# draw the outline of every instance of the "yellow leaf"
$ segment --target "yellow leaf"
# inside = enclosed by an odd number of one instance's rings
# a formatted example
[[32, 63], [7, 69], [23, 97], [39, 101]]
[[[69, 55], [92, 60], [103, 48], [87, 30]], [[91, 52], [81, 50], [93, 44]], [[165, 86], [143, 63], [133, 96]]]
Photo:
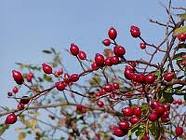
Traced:
[[25, 140], [26, 136], [27, 135], [23, 132], [20, 132], [18, 136], [18, 140]]

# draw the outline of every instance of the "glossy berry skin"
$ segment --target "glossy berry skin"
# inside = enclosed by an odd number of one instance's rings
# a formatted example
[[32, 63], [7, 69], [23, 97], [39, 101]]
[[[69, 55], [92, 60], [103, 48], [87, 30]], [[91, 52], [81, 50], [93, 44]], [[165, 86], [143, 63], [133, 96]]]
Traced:
[[6, 117], [5, 124], [14, 124], [17, 120], [17, 116], [13, 113], [10, 114]]
[[115, 46], [114, 49], [114, 54], [119, 57], [123, 57], [123, 56], [126, 52], [125, 48], [119, 45], [117, 46]]
[[44, 73], [48, 74], [52, 74], [52, 67], [49, 65], [45, 63], [42, 64], [42, 68], [44, 72]]
[[157, 121], [158, 117], [158, 114], [156, 112], [152, 112], [148, 117], [149, 120], [153, 122], [156, 121]]
[[145, 49], [146, 47], [146, 45], [143, 41], [141, 44], [140, 42], [140, 47], [141, 49]]
[[104, 57], [104, 56], [98, 53], [97, 53], [95, 57], [95, 62], [97, 65], [98, 66], [103, 66], [104, 64], [104, 60], [105, 62]]
[[104, 86], [105, 91], [107, 92], [111, 92], [113, 90], [113, 86], [110, 84], [108, 84]]
[[106, 39], [101, 42], [106, 46], [109, 46], [111, 43], [110, 39]]
[[79, 48], [76, 44], [72, 43], [70, 47], [70, 51], [72, 55], [77, 56], [79, 53]]
[[86, 60], [87, 57], [85, 52], [83, 51], [79, 51], [78, 56], [79, 59], [82, 60]]
[[34, 76], [32, 72], [29, 72], [29, 74], [28, 72], [26, 76], [27, 82], [31, 82]]
[[129, 129], [129, 125], [128, 121], [120, 121], [118, 124], [118, 125], [122, 130], [126, 129], [127, 131]]
[[126, 107], [122, 109], [122, 112], [124, 116], [132, 116], [133, 114], [133, 109], [130, 107]]
[[183, 133], [183, 127], [181, 127], [177, 126], [175, 130], [175, 133], [177, 137], [182, 135]]
[[161, 105], [159, 101], [152, 101], [150, 106], [151, 106], [152, 109], [154, 109]]
[[142, 111], [140, 107], [134, 107], [133, 110], [133, 114], [137, 116], [138, 117], [140, 117], [142, 113]]
[[8, 94], [7, 92], [8, 96], [12, 96], [13, 95], [12, 92], [8, 92]]
[[57, 90], [62, 91], [65, 89], [66, 85], [67, 84], [63, 81], [58, 81], [60, 82], [56, 82], [55, 85], [57, 89]]
[[117, 36], [117, 32], [115, 28], [111, 27], [108, 32], [108, 35], [110, 39], [115, 40]]
[[163, 76], [165, 81], [169, 82], [173, 80], [175, 75], [175, 73], [173, 72], [166, 72]]
[[94, 71], [99, 69], [99, 67], [94, 61], [91, 65], [91, 69], [94, 70]]
[[112, 56], [111, 58], [111, 62], [113, 65], [117, 65], [119, 62], [119, 58], [116, 56]]
[[135, 116], [134, 116], [130, 118], [130, 123], [132, 124], [136, 124], [139, 120], [139, 118]]
[[124, 74], [125, 78], [129, 80], [132, 80], [134, 75], [134, 72], [130, 70], [126, 69], [125, 68]]
[[119, 83], [112, 83], [113, 88], [116, 90], [120, 88], [120, 87]]
[[105, 65], [108, 66], [112, 66], [111, 57], [109, 57], [105, 59]]
[[115, 126], [112, 130], [113, 135], [117, 136], [118, 137], [122, 137], [127, 134], [128, 131], [124, 131], [119, 127]]
[[161, 105], [159, 105], [159, 106], [155, 108], [155, 110], [158, 116], [162, 116], [165, 111], [166, 111], [164, 107]]
[[19, 89], [15, 86], [12, 90], [12, 91], [14, 94], [18, 93]]
[[156, 78], [155, 74], [149, 74], [145, 76], [145, 82], [148, 84], [153, 84], [155, 82]]
[[77, 104], [76, 107], [76, 111], [80, 113], [86, 113], [86, 109], [87, 111], [86, 106], [79, 104]]
[[97, 104], [100, 108], [104, 107], [104, 102], [100, 100], [98, 102], [97, 100]]
[[19, 71], [13, 70], [12, 73], [12, 75], [17, 84], [21, 85], [22, 83], [23, 85], [24, 80], [22, 75]]
[[140, 29], [136, 26], [132, 25], [130, 29], [130, 34], [131, 32], [132, 37], [136, 38], [140, 36], [141, 34]]
[[73, 82], [77, 82], [79, 79], [79, 75], [77, 74], [72, 74], [70, 77], [70, 81]]
[[186, 39], [186, 33], [182, 33], [177, 36], [178, 40], [184, 42]]

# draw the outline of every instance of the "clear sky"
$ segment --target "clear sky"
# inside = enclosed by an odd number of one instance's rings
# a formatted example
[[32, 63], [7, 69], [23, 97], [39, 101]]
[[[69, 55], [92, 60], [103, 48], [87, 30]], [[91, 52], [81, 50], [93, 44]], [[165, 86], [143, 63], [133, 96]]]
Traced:
[[[68, 48], [71, 42], [75, 42], [79, 45], [81, 49], [85, 50], [90, 56], [94, 56], [94, 53], [99, 52], [103, 50], [103, 46], [100, 42], [107, 36], [107, 30], [110, 26], [114, 26], [118, 31], [118, 41], [126, 47], [127, 51], [127, 57], [143, 57], [144, 52], [139, 52], [139, 46], [138, 48], [139, 41], [135, 40], [130, 36], [129, 31], [130, 25], [134, 24], [140, 27], [144, 37], [151, 41], [157, 42], [160, 37], [163, 30], [156, 26], [149, 23], [147, 19], [151, 18], [165, 21], [166, 17], [165, 11], [159, 2], [166, 4], [168, 0], [116, 0], [112, 1], [106, 0], [0, 0], [0, 100], [1, 106], [9, 106], [14, 107], [11, 99], [7, 100], [6, 92], [14, 85], [11, 76], [11, 70], [16, 68], [15, 62], [32, 63], [38, 64], [47, 61], [47, 57], [41, 53], [41, 50], [52, 47], [64, 53], [64, 48]], [[16, 139], [8, 132], [17, 133], [13, 131], [14, 127], [13, 127], [1, 136], [9, 140], [12, 139]], [[186, 6], [185, 0], [174, 0], [174, 6]], [[70, 69], [74, 70], [73, 61], [67, 64]], [[0, 118], [1, 123], [4, 121]]]

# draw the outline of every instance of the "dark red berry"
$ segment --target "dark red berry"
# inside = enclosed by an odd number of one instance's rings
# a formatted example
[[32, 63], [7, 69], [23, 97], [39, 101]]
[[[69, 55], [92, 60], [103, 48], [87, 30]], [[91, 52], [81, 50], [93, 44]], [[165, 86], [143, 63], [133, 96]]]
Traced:
[[114, 66], [115, 65], [119, 63], [119, 58], [116, 56], [112, 56], [111, 58], [111, 62]]
[[152, 101], [151, 104], [151, 108], [154, 109], [161, 105], [159, 101]]
[[163, 76], [165, 81], [169, 82], [172, 81], [175, 75], [175, 73], [173, 72], [166, 72]]
[[153, 84], [155, 82], [156, 78], [155, 74], [151, 73], [153, 74], [149, 74], [145, 76], [145, 82], [148, 84]]
[[104, 86], [105, 91], [107, 92], [111, 92], [113, 90], [113, 86], [110, 84], [108, 84]]
[[83, 51], [79, 51], [78, 56], [79, 59], [82, 60], [86, 60], [86, 56], [87, 57], [85, 52]]
[[97, 53], [95, 57], [95, 62], [97, 65], [98, 66], [103, 66], [104, 64], [104, 56], [98, 53]]
[[126, 69], [125, 68], [124, 74], [125, 78], [129, 80], [132, 80], [134, 75], [134, 72], [130, 70]]
[[133, 110], [133, 114], [137, 116], [138, 117], [140, 117], [142, 112], [141, 108], [139, 107], [134, 107]]
[[182, 135], [183, 133], [183, 127], [181, 127], [177, 126], [175, 130], [176, 135], [177, 137]]
[[56, 86], [57, 90], [62, 91], [65, 89], [66, 85], [67, 84], [63, 81], [60, 81], [55, 83], [55, 88]]
[[99, 67], [94, 61], [91, 65], [91, 69], [94, 70], [94, 71], [99, 69]]
[[102, 108], [103, 106], [104, 108], [104, 102], [100, 100], [98, 102], [97, 100], [97, 105]]
[[13, 113], [9, 114], [6, 118], [5, 123], [8, 124], [14, 124], [17, 120], [17, 116]]
[[160, 105], [156, 107], [155, 110], [158, 116], [162, 116], [165, 111], [166, 111], [164, 107], [161, 105]]
[[141, 49], [145, 49], [146, 47], [146, 45], [143, 41], [141, 44], [140, 42], [140, 47]]
[[135, 116], [134, 116], [130, 118], [130, 123], [132, 124], [136, 124], [139, 120], [139, 118]]
[[106, 46], [109, 46], [111, 43], [110, 39], [106, 39], [101, 42]]
[[77, 74], [72, 74], [70, 77], [70, 81], [73, 82], [77, 82], [79, 79], [79, 75]]
[[31, 72], [29, 72], [29, 74], [28, 72], [26, 76], [27, 82], [31, 82], [33, 77], [34, 77], [33, 73]]
[[140, 29], [136, 26], [133, 25], [132, 27], [131, 25], [130, 32], [132, 36], [132, 37], [136, 38], [140, 36], [141, 34]]
[[23, 85], [24, 80], [22, 75], [19, 71], [13, 70], [12, 73], [12, 75], [17, 84], [21, 85], [22, 83]]
[[62, 69], [58, 69], [58, 70], [54, 72], [54, 75], [57, 77], [61, 76], [63, 73], [63, 69], [61, 68]]
[[12, 91], [14, 94], [18, 93], [19, 89], [15, 86], [16, 87], [13, 87]]
[[126, 107], [122, 109], [123, 115], [126, 116], [132, 116], [133, 114], [133, 109], [130, 107]]
[[119, 89], [119, 83], [114, 83], [112, 84], [114, 89], [117, 90], [115, 89]]
[[143, 137], [142, 136], [141, 140], [150, 140], [150, 136], [149, 138], [148, 134], [145, 133]]
[[76, 107], [76, 111], [79, 113], [86, 113], [87, 109], [86, 106], [79, 104], [77, 104]]
[[70, 47], [70, 51], [72, 55], [77, 56], [79, 53], [79, 48], [76, 44], [72, 43]]
[[118, 45], [114, 47], [114, 54], [119, 57], [122, 57], [125, 53], [126, 52], [124, 47], [123, 47], [119, 45]]
[[117, 36], [117, 32], [115, 28], [111, 27], [108, 32], [108, 35], [110, 39], [115, 40]]
[[148, 117], [149, 120], [153, 122], [156, 121], [157, 121], [158, 117], [158, 114], [156, 112], [152, 112]]
[[178, 35], [177, 34], [177, 38], [180, 39], [178, 40], [184, 42], [186, 39], [186, 33], [182, 33]]
[[43, 63], [42, 66], [43, 71], [47, 74], [52, 74], [52, 67], [49, 65], [45, 63]]
[[13, 95], [12, 92], [8, 92], [8, 94], [7, 92], [8, 96], [12, 96]]
[[120, 127], [115, 126], [112, 130], [113, 135], [117, 136], [118, 137], [122, 137], [128, 133], [129, 132], [125, 130], [124, 132]]
[[129, 125], [128, 121], [120, 121], [118, 124], [119, 126], [122, 130], [125, 129], [129, 129]]
[[19, 103], [17, 106], [18, 111], [19, 110], [23, 110], [25, 105], [26, 104]]
[[112, 66], [111, 57], [109, 57], [105, 59], [105, 65], [108, 66]]

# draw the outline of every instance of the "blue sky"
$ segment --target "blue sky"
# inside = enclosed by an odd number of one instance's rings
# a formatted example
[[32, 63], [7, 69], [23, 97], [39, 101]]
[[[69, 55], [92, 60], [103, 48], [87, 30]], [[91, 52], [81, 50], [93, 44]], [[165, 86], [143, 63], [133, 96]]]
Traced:
[[[47, 57], [41, 53], [41, 50], [48, 48], [53, 47], [60, 51], [64, 54], [64, 48], [68, 48], [71, 42], [75, 42], [79, 45], [81, 49], [86, 51], [90, 56], [94, 56], [94, 53], [103, 51], [103, 46], [100, 42], [107, 36], [107, 30], [110, 26], [114, 26], [118, 31], [118, 41], [126, 47], [127, 51], [127, 57], [143, 57], [144, 53], [140, 51], [138, 46], [139, 42], [131, 37], [129, 33], [129, 27], [133, 24], [138, 25], [141, 29], [143, 36], [150, 41], [157, 42], [160, 37], [163, 30], [156, 26], [149, 24], [148, 19], [151, 18], [157, 19], [166, 22], [165, 11], [160, 4], [160, 0], [116, 0], [114, 1], [104, 0], [33, 0], [0, 0], [0, 56], [0, 101], [2, 106], [6, 105], [13, 107], [14, 105], [11, 101], [7, 99], [6, 92], [16, 83], [12, 82], [11, 73], [12, 69], [16, 68], [15, 62], [31, 63], [38, 64], [47, 61]], [[186, 6], [184, 0], [181, 0], [174, 2], [175, 7], [176, 5]], [[12, 139], [8, 132], [9, 131], [13, 131], [14, 127], [13, 127], [2, 136], [7, 139]], [[72, 59], [72, 63], [68, 63], [67, 66], [71, 71], [75, 68]], [[162, 3], [166, 4], [168, 0], [161, 0]]]

